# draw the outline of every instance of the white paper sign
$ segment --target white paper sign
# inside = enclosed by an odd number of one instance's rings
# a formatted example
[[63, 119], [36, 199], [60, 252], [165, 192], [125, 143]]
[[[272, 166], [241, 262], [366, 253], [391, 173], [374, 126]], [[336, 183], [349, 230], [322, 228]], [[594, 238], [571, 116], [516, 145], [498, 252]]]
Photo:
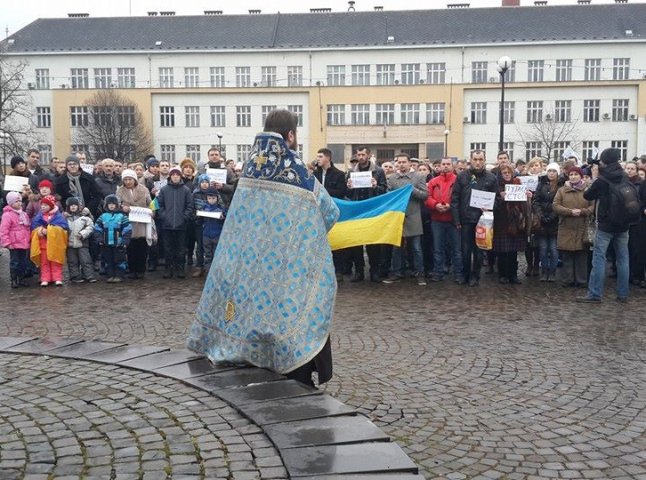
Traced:
[[526, 189], [533, 192], [536, 191], [538, 184], [538, 176], [520, 176], [516, 178], [518, 178], [522, 184], [526, 186]]
[[212, 218], [217, 219], [222, 219], [223, 217], [222, 212], [211, 212], [199, 210], [197, 212], [197, 216]]
[[[599, 150], [597, 147], [592, 147], [591, 152], [591, 157], [592, 159], [596, 159], [598, 158]], [[586, 159], [585, 159], [586, 161], [588, 160]]]
[[359, 188], [372, 188], [372, 174], [369, 170], [365, 172], [350, 172], [350, 178], [352, 182], [352, 189]]
[[495, 198], [495, 192], [490, 192], [472, 189], [471, 192], [470, 203], [470, 207], [479, 208], [488, 210], [492, 210], [494, 206]]
[[167, 180], [162, 180], [160, 181], [154, 181], [153, 183], [154, 189], [158, 191], [167, 184]]
[[152, 223], [152, 210], [148, 208], [140, 207], [130, 207], [129, 216], [129, 221], [137, 223]]
[[226, 184], [227, 176], [227, 169], [223, 168], [207, 168], [206, 173], [209, 177], [212, 183], [213, 182], [222, 184]]
[[5, 177], [4, 188], [5, 192], [13, 191], [21, 193], [25, 185], [28, 185], [29, 179], [26, 177], [8, 175]]
[[505, 201], [512, 202], [525, 201], [527, 200], [527, 196], [526, 192], [527, 190], [526, 186], [522, 184], [518, 185], [512, 184], [505, 184]]
[[86, 163], [80, 163], [80, 166], [81, 170], [91, 175], [93, 175], [94, 169], [94, 165]]

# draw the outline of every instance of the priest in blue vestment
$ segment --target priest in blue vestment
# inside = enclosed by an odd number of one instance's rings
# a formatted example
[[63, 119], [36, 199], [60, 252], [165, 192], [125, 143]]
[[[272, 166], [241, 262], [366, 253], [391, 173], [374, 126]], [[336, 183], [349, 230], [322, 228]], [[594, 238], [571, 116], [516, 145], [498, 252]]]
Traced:
[[336, 279], [327, 233], [338, 219], [339, 211], [329, 195], [297, 154], [297, 116], [286, 110], [274, 110], [267, 116], [263, 132], [256, 136], [250, 158], [245, 164], [232, 201], [187, 342], [188, 349], [207, 355], [212, 362], [241, 362], [269, 369], [313, 386], [312, 372], [317, 371], [319, 384], [328, 381], [332, 375], [332, 357], [329, 337], [336, 293]]

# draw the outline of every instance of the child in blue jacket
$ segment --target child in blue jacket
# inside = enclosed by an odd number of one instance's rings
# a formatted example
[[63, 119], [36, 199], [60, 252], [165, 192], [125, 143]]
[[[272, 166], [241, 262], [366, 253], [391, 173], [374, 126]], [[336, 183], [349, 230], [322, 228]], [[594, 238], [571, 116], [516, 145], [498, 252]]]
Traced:
[[125, 277], [127, 269], [126, 248], [129, 242], [131, 236], [132, 230], [128, 217], [120, 209], [120, 203], [119, 199], [116, 195], [112, 194], [105, 197], [104, 204], [104, 212], [98, 219], [95, 224], [94, 231], [95, 237], [101, 247], [102, 260], [105, 266], [108, 283], [121, 283]]

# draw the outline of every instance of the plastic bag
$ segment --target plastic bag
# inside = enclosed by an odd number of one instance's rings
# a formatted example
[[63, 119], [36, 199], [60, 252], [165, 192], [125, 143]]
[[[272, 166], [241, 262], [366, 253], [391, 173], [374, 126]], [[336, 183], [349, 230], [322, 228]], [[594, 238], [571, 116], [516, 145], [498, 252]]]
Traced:
[[477, 247], [483, 250], [492, 250], [493, 246], [493, 224], [494, 220], [493, 216], [493, 212], [483, 212], [475, 229], [475, 241]]

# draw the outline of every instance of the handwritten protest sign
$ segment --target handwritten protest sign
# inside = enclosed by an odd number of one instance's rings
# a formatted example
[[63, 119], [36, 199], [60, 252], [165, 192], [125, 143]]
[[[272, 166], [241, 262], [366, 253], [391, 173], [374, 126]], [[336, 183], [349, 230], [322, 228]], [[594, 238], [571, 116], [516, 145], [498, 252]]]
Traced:
[[521, 184], [525, 185], [527, 190], [532, 191], [536, 191], [538, 184], [538, 176], [519, 176], [518, 179], [520, 180]]
[[518, 185], [512, 184], [506, 184], [505, 187], [505, 201], [511, 202], [526, 201], [527, 199], [527, 187], [522, 184]]
[[206, 211], [198, 210], [196, 214], [197, 216], [218, 219], [222, 219], [223, 217], [222, 212], [210, 212]]
[[222, 184], [226, 184], [227, 174], [227, 169], [221, 168], [207, 168], [206, 172], [209, 177], [211, 182], [219, 183]]
[[11, 191], [22, 192], [25, 185], [28, 185], [29, 181], [27, 177], [8, 175], [5, 177], [4, 188], [3, 188], [5, 192]]
[[152, 210], [148, 208], [140, 207], [130, 207], [129, 216], [129, 221], [139, 223], [152, 223]]
[[369, 170], [365, 172], [351, 172], [350, 177], [352, 184], [352, 189], [359, 188], [372, 188], [372, 174]]
[[488, 210], [492, 210], [494, 206], [495, 198], [495, 192], [490, 192], [473, 189], [471, 190], [470, 205], [471, 207], [484, 209]]

